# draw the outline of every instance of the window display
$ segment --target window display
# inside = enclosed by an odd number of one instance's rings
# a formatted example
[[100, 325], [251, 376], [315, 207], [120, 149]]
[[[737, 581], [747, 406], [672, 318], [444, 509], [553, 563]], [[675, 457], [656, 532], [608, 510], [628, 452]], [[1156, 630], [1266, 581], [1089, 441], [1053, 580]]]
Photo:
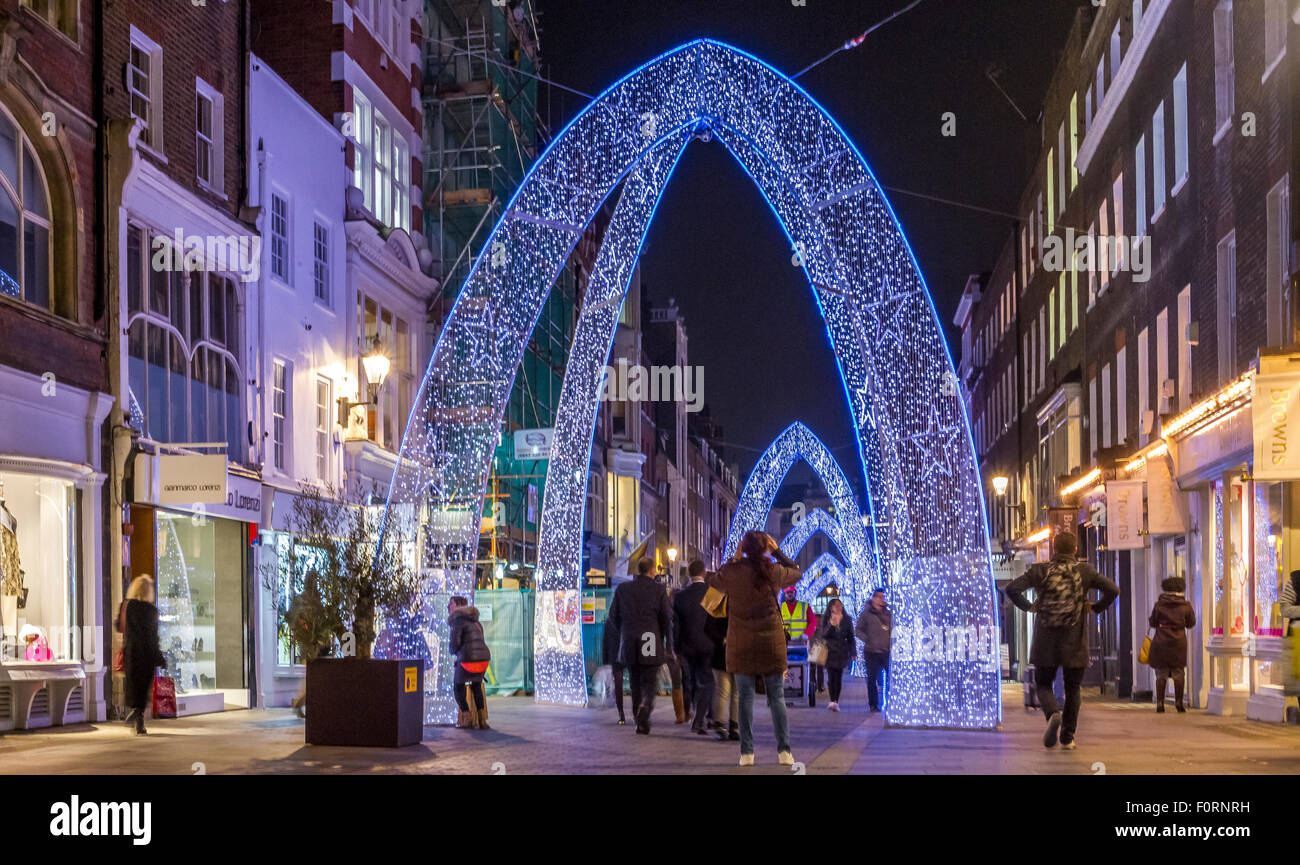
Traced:
[[0, 662], [74, 660], [80, 657], [75, 585], [75, 487], [67, 480], [10, 473], [0, 476]]

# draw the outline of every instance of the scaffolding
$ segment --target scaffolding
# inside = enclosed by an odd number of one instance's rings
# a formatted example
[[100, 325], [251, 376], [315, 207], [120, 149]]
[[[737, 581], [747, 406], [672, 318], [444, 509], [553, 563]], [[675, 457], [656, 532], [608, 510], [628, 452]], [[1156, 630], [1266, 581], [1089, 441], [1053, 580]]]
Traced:
[[[501, 6], [491, 0], [426, 0], [423, 57], [422, 101], [424, 112], [424, 232], [435, 255], [435, 272], [444, 287], [429, 317], [439, 327], [499, 218], [550, 136], [538, 110], [538, 36], [532, 0], [512, 0]], [[537, 524], [547, 465], [513, 460], [512, 430], [553, 425], [575, 320], [576, 282], [572, 265], [563, 269], [530, 339], [503, 418], [502, 440], [493, 459], [489, 502], [502, 505], [479, 549], [480, 581], [485, 585], [501, 561], [525, 567], [536, 561]]]

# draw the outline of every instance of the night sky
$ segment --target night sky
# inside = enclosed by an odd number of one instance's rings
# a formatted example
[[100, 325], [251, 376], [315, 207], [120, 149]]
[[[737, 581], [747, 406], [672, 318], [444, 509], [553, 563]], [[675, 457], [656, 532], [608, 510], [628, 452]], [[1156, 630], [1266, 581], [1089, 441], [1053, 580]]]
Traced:
[[[869, 36], [863, 46], [838, 54], [798, 79], [855, 141], [881, 184], [1014, 214], [1038, 143], [1041, 102], [1076, 8], [1090, 0], [926, 0]], [[854, 479], [853, 426], [827, 334], [801, 271], [792, 265], [789, 245], [754, 184], [718, 142], [688, 146], [650, 230], [642, 263], [642, 283], [656, 303], [675, 297], [687, 324], [690, 363], [704, 366], [704, 398], [723, 426], [729, 460], [739, 461], [743, 478], [762, 449], [793, 420], [802, 420], [831, 447]], [[544, 76], [595, 95], [635, 66], [690, 39], [708, 36], [754, 53], [787, 74], [796, 72], [912, 0], [777, 0], [538, 0]], [[958, 337], [951, 323], [967, 275], [991, 269], [1011, 227], [1011, 219], [887, 191], [921, 266], [951, 343]], [[546, 110], [549, 91], [551, 129], [558, 130], [586, 101], [554, 88], [543, 88], [541, 103]], [[1002, 70], [998, 81], [1029, 119], [1025, 122], [984, 74], [990, 65]], [[957, 136], [941, 136], [942, 114], [956, 113]]]

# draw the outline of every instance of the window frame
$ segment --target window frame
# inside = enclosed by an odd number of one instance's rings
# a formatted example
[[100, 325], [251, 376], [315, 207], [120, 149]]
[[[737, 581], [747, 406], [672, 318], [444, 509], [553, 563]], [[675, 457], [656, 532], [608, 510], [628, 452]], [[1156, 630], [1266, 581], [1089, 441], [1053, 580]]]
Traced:
[[196, 178], [201, 186], [219, 194], [224, 190], [224, 95], [201, 78], [196, 77], [196, 105], [201, 100], [206, 100], [210, 107], [210, 135], [206, 142], [211, 149], [210, 166], [210, 177], [205, 180], [199, 172], [198, 152], [204, 139], [196, 115], [195, 130], [196, 154], [195, 164]]
[[[270, 194], [267, 229], [270, 241], [268, 250], [271, 275], [287, 286], [293, 287], [292, 233], [293, 229], [291, 196], [278, 187], [273, 187]], [[278, 220], [283, 222], [283, 231], [277, 231], [276, 225]], [[277, 214], [277, 203], [283, 204], [283, 214]], [[281, 269], [277, 270], [277, 258]]]
[[[145, 126], [140, 135], [140, 143], [156, 154], [161, 155], [165, 148], [165, 124], [163, 48], [135, 26], [131, 25], [124, 83], [128, 94], [128, 108], [131, 115], [144, 121]], [[132, 73], [141, 71], [132, 61], [130, 50], [137, 50], [150, 59], [147, 74], [147, 94], [139, 91], [134, 82]], [[148, 117], [141, 117], [135, 110], [132, 99], [137, 94], [148, 104]]]

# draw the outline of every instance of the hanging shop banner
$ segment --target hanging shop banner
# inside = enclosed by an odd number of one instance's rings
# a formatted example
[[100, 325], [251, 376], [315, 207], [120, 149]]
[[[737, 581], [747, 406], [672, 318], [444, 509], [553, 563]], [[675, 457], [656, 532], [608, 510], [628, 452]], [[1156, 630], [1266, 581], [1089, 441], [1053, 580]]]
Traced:
[[549, 460], [554, 436], [554, 428], [519, 429], [513, 433], [514, 453], [515, 460], [522, 461]]
[[1261, 373], [1255, 377], [1252, 408], [1254, 451], [1253, 475], [1256, 480], [1289, 480], [1300, 479], [1300, 373], [1286, 368], [1297, 364], [1267, 363], [1261, 358]]
[[1142, 536], [1143, 514], [1143, 481], [1108, 481], [1105, 486], [1106, 491], [1107, 529], [1107, 548], [1111, 550], [1140, 549], [1146, 544]]
[[225, 504], [227, 497], [227, 468], [225, 455], [190, 454], [186, 455], [158, 455], [158, 504]]
[[1173, 478], [1170, 462], [1166, 455], [1147, 460], [1147, 500], [1149, 533], [1154, 536], [1159, 535], [1177, 535], [1187, 532], [1187, 518], [1184, 496], [1178, 489]]

